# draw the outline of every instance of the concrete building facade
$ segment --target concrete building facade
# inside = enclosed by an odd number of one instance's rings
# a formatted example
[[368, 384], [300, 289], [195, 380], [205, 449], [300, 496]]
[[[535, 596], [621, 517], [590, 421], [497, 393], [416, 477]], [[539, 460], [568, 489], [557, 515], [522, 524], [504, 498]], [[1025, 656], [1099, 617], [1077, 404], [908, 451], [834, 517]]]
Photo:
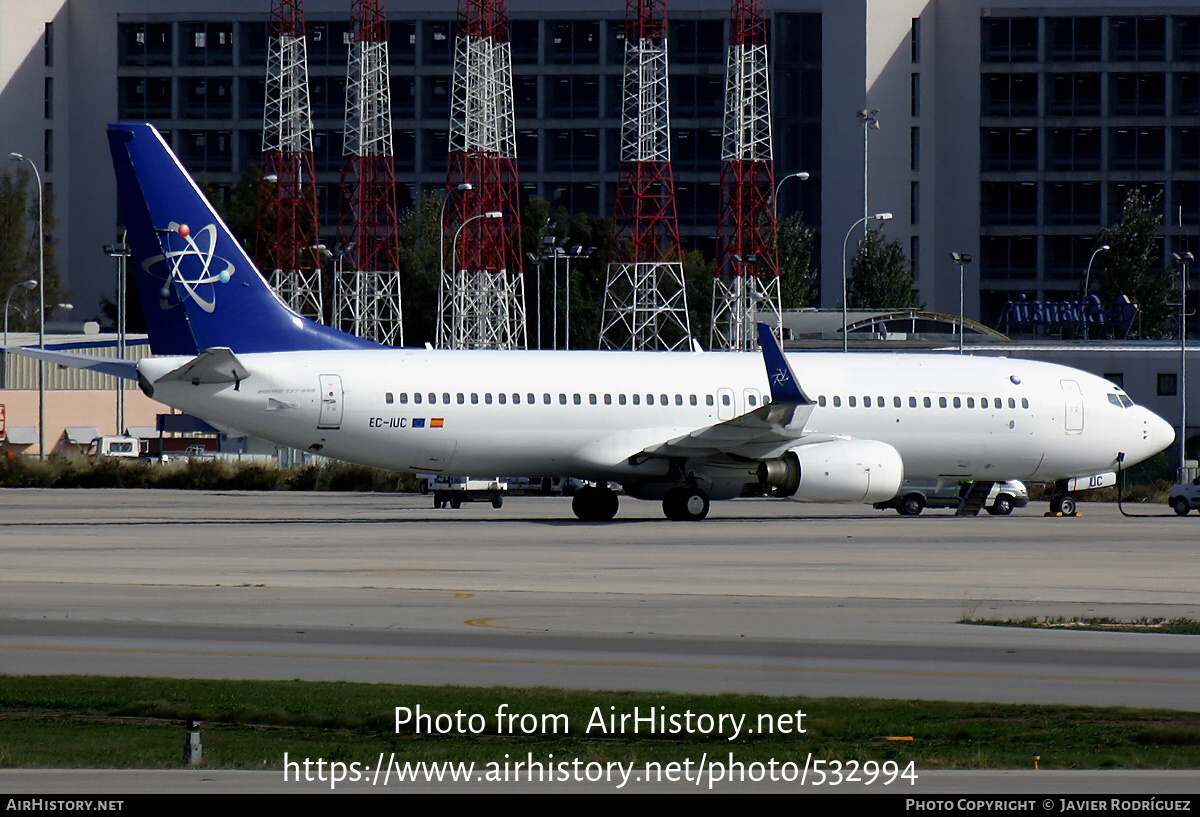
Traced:
[[[1184, 247], [1200, 229], [1200, 9], [1188, 3], [977, 0], [769, 0], [777, 173], [808, 171], [812, 178], [783, 185], [779, 215], [800, 211], [817, 231], [823, 307], [840, 305], [843, 240], [863, 213], [892, 212], [883, 233], [902, 243], [914, 265], [919, 301], [927, 309], [954, 314], [958, 308], [958, 271], [948, 253], [972, 253], [965, 281], [966, 315], [994, 327], [1009, 297], [1056, 298], [1077, 291], [1097, 232], [1116, 217], [1125, 193], [1139, 185], [1164, 194], [1164, 252]], [[0, 149], [36, 157], [57, 202], [56, 247], [72, 300], [87, 318], [114, 289], [115, 266], [99, 249], [116, 238], [119, 221], [103, 128], [116, 118], [151, 121], [166, 132], [188, 169], [217, 186], [231, 186], [259, 156], [269, 3], [228, 0], [59, 0], [34, 4], [0, 1]], [[564, 9], [529, 0], [512, 0], [513, 67], [522, 191], [589, 215], [611, 215], [616, 176], [625, 2], [604, 0]], [[711, 253], [716, 228], [727, 0], [679, 0], [669, 5], [673, 150], [684, 240]], [[390, 0], [390, 46], [397, 175], [406, 196], [444, 186], [450, 70], [456, 2]], [[318, 178], [326, 223], [335, 224], [349, 4], [346, 0], [308, 0], [310, 92], [314, 108]], [[864, 127], [859, 111], [868, 111], [878, 127]]]

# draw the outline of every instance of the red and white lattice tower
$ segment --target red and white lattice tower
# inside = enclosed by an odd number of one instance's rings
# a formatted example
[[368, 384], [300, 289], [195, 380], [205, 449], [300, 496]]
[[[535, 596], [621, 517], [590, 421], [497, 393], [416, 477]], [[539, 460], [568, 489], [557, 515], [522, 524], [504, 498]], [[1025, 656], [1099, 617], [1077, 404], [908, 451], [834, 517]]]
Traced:
[[353, 334], [389, 345], [403, 345], [398, 247], [398, 217], [396, 208], [385, 0], [353, 0], [350, 37], [343, 158], [340, 238], [350, 248], [338, 254], [334, 315], [338, 327]]
[[312, 248], [318, 243], [319, 230], [307, 72], [304, 13], [301, 0], [273, 0], [269, 35], [263, 139], [263, 176], [259, 187], [257, 261], [280, 296], [297, 313], [324, 321], [319, 252]]
[[733, 0], [728, 48], [717, 253], [713, 295], [712, 349], [745, 350], [757, 348], [756, 321], [770, 324], [779, 338], [782, 330], [781, 293], [777, 247], [777, 223], [773, 198], [775, 182], [772, 145], [766, 26], [762, 0]]
[[450, 120], [445, 235], [449, 234], [439, 295], [438, 347], [510, 349], [526, 347], [526, 324], [519, 223], [516, 140], [512, 83], [510, 30], [506, 0], [459, 0]]
[[674, 182], [670, 158], [669, 133], [666, 0], [627, 0], [620, 169], [615, 208], [614, 263], [609, 264], [600, 333], [600, 347], [616, 349], [686, 349], [691, 339], [680, 250]]

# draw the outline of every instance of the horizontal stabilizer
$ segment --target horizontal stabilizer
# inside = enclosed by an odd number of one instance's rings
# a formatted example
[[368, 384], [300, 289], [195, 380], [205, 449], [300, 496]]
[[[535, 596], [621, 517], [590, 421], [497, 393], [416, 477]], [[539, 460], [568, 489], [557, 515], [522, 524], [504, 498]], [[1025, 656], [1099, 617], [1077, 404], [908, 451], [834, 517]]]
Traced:
[[99, 357], [77, 353], [48, 350], [40, 348], [5, 346], [6, 352], [19, 354], [64, 366], [93, 371], [129, 380], [138, 380], [136, 362], [119, 359]]
[[229, 348], [220, 347], [210, 349], [160, 378], [155, 382], [174, 381], [190, 382], [194, 385], [224, 383], [238, 383], [250, 376], [250, 372]]

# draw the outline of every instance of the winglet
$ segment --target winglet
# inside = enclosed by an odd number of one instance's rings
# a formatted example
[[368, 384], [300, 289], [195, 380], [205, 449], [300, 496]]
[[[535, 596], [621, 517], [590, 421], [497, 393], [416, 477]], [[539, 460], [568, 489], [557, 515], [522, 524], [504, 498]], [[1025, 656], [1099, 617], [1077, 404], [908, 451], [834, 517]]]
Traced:
[[769, 325], [758, 322], [757, 328], [765, 365], [770, 386], [772, 403], [802, 405], [811, 404], [811, 400], [803, 393]]

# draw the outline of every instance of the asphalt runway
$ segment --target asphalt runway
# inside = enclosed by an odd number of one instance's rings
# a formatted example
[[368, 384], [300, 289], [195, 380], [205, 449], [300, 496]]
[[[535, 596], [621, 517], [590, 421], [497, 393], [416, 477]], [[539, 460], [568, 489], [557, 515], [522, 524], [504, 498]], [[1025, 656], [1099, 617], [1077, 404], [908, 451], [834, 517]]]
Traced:
[[[506, 685], [1144, 706], [1200, 711], [1200, 639], [1186, 636], [971, 626], [959, 619], [1049, 616], [1200, 617], [1199, 517], [1124, 519], [1113, 505], [1084, 504], [1082, 518], [1044, 518], [1042, 503], [1004, 517], [956, 518], [944, 511], [908, 518], [862, 506], [820, 506], [765, 499], [714, 503], [712, 517], [701, 523], [668, 523], [656, 504], [625, 500], [614, 524], [578, 523], [562, 498], [510, 498], [499, 511], [483, 504], [434, 511], [428, 497], [390, 495], [7, 489], [0, 493], [0, 673], [82, 673]], [[1165, 506], [1136, 509], [1165, 515]]]

